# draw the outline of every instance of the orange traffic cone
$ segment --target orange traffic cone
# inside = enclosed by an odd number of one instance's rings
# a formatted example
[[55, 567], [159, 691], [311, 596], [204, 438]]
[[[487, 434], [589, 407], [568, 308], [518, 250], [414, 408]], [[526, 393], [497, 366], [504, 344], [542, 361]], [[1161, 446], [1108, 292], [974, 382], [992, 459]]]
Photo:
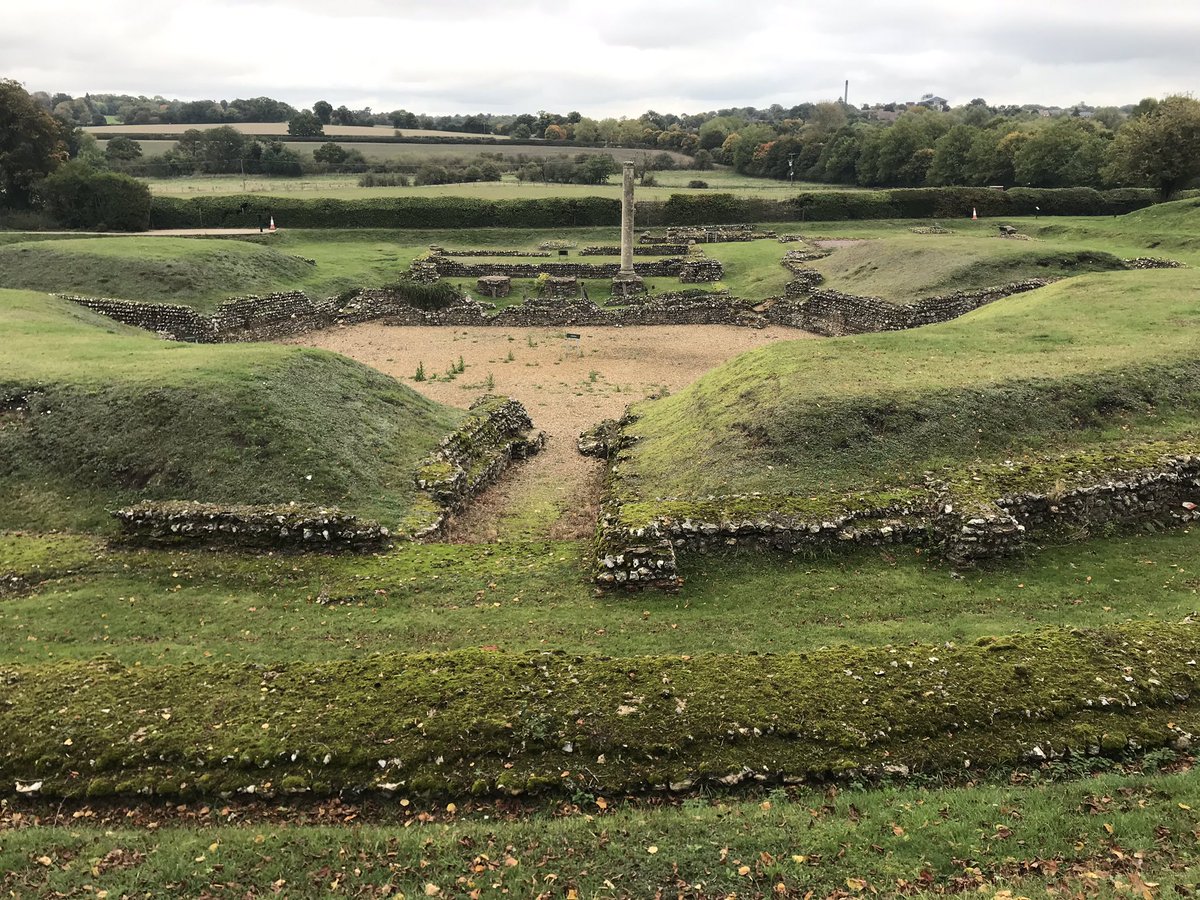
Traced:
[[269, 231], [273, 233], [277, 230], [272, 216], [269, 221]]
[[[976, 208], [974, 206], [972, 209], [972, 221], [978, 221], [978, 217]], [[274, 230], [274, 226], [272, 222], [272, 230]]]

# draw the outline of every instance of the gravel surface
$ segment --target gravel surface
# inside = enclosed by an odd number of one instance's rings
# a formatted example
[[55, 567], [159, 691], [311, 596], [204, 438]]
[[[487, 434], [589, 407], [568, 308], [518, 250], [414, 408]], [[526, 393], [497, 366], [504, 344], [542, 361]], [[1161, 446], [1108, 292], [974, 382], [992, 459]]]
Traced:
[[[520, 400], [549, 439], [543, 453], [514, 467], [501, 481], [484, 492], [454, 524], [450, 539], [462, 542], [489, 542], [506, 539], [568, 539], [590, 535], [594, 527], [604, 463], [579, 455], [574, 445], [579, 433], [603, 419], [620, 417], [628, 404], [660, 390], [678, 391], [709, 369], [742, 352], [774, 342], [814, 337], [798, 330], [772, 327], [760, 330], [727, 326], [582, 327], [572, 330], [582, 337], [568, 340], [561, 329], [521, 329], [388, 326], [372, 323], [309, 333], [286, 342], [332, 350], [391, 374], [436, 401], [465, 408], [482, 393], [504, 394]], [[461, 357], [466, 371], [448, 380], [445, 373]], [[417, 382], [412, 379], [421, 362], [431, 380]]]

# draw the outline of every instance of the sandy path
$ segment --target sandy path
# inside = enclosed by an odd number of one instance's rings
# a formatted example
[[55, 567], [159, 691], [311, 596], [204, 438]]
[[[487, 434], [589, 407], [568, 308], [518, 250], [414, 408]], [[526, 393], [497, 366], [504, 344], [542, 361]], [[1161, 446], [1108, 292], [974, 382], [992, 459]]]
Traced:
[[[580, 340], [566, 339], [562, 330], [434, 327], [394, 327], [371, 323], [310, 333], [286, 341], [336, 351], [392, 375], [434, 400], [463, 408], [488, 390], [489, 374], [494, 384], [489, 391], [519, 399], [549, 439], [544, 452], [514, 468], [501, 481], [484, 492], [452, 528], [451, 540], [470, 542], [531, 538], [572, 538], [592, 533], [604, 464], [579, 455], [574, 446], [579, 433], [603, 419], [620, 417], [627, 405], [664, 387], [675, 392], [720, 363], [744, 351], [778, 341], [813, 337], [801, 331], [773, 327], [760, 330], [727, 326], [577, 327]], [[444, 374], [461, 355], [466, 371], [450, 381]], [[420, 362], [433, 380], [418, 382], [411, 380]]]

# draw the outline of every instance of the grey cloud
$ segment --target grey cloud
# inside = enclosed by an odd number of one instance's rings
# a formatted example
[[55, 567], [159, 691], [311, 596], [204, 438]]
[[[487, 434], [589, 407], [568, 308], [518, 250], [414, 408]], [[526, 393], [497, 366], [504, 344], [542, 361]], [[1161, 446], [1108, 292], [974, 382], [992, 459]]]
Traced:
[[[850, 78], [852, 103], [913, 99], [928, 90], [960, 103], [979, 95], [994, 103], [1132, 103], [1143, 96], [1195, 89], [1200, 69], [1194, 48], [1200, 45], [1200, 5], [1154, 0], [1132, 4], [1110, 0], [856, 0], [852, 3], [800, 4], [775, 0], [741, 3], [550, 0], [444, 0], [440, 3], [383, 0], [213, 0], [199, 11], [193, 4], [150, 9], [142, 0], [111, 0], [101, 6], [79, 0], [45, 0], [33, 5], [0, 4], [0, 77], [17, 77], [32, 90], [107, 91], [215, 98], [268, 94], [305, 107], [315, 100], [437, 113], [577, 109], [587, 115], [636, 115], [648, 108], [674, 112], [826, 99], [840, 95], [844, 78]], [[65, 21], [84, 37], [64, 52], [60, 38]]]

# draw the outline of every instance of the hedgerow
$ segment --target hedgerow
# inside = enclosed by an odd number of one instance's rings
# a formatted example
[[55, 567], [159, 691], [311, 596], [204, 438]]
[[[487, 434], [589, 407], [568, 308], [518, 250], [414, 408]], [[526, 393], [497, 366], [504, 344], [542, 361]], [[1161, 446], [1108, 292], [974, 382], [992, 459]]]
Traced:
[[[620, 223], [620, 201], [601, 197], [492, 200], [464, 197], [403, 197], [354, 199], [265, 197], [257, 194], [211, 197], [153, 197], [150, 215], [151, 228], [258, 227], [273, 217], [278, 225], [295, 228], [474, 228], [481, 227], [548, 228], [584, 226], [614, 226]], [[1154, 192], [1145, 188], [1101, 192], [1089, 188], [992, 190], [984, 188], [943, 187], [873, 191], [806, 191], [786, 200], [738, 197], [727, 193], [695, 195], [674, 194], [667, 201], [638, 201], [637, 223], [644, 226], [718, 224], [741, 222], [823, 221], [900, 218], [967, 218], [974, 208], [980, 216], [1027, 215], [1119, 215], [1155, 203]]]

